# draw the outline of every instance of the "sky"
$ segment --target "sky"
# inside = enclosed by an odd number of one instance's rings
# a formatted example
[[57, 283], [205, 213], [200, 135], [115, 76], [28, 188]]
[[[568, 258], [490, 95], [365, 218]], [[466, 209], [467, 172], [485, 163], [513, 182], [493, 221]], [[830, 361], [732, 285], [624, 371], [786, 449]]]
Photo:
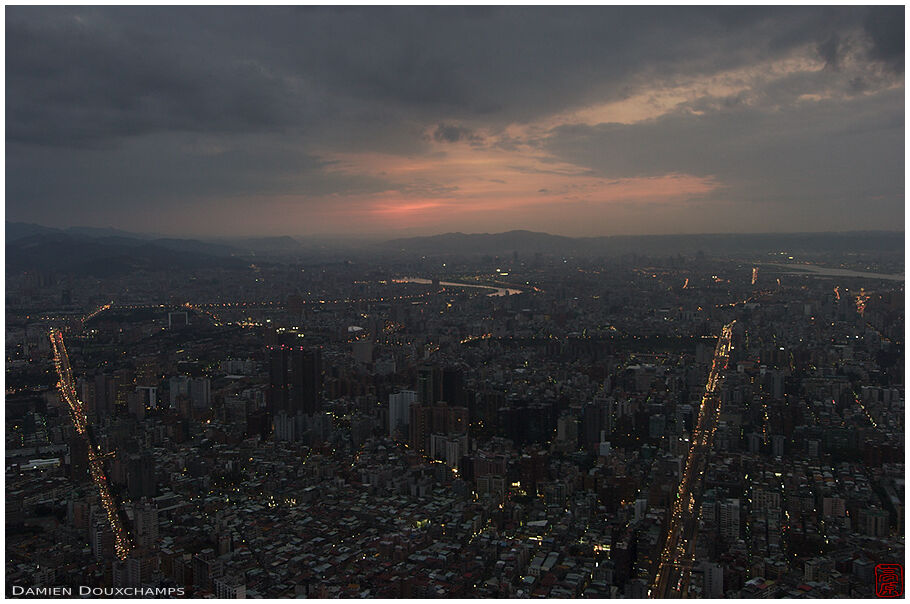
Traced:
[[573, 236], [904, 229], [904, 7], [323, 7], [5, 7], [6, 57], [6, 219], [55, 227], [96, 226], [180, 236], [357, 235], [400, 236], [524, 229]]

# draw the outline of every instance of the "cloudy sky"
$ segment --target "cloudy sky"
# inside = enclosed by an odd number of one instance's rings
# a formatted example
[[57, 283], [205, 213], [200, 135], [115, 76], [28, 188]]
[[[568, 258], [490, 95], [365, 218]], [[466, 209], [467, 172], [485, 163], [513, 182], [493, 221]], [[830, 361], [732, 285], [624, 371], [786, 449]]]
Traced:
[[181, 235], [431, 234], [451, 231], [494, 232], [520, 228], [569, 235], [903, 229], [904, 218], [904, 7], [684, 8], [647, 7], [513, 8], [242, 8], [6, 7], [6, 218], [59, 227], [85, 225]]

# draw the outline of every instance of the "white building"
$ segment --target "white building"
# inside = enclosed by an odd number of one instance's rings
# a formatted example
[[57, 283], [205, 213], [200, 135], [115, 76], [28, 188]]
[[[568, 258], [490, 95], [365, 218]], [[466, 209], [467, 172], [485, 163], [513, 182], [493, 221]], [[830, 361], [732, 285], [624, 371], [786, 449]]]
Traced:
[[723, 567], [715, 563], [706, 563], [704, 569], [704, 588], [703, 597], [708, 598], [722, 598], [724, 593], [723, 586]]
[[215, 594], [218, 599], [246, 599], [246, 586], [239, 578], [229, 577], [221, 577], [214, 580]]
[[739, 539], [740, 533], [740, 499], [727, 499], [719, 503], [719, 523], [721, 535], [728, 541], [735, 541]]

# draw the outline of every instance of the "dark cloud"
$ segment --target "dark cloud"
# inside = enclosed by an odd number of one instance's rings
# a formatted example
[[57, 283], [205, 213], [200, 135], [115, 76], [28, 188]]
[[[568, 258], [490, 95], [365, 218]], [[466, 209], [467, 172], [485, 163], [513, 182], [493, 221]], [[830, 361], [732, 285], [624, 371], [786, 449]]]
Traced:
[[[388, 190], [389, 184], [377, 178], [339, 173], [334, 163], [299, 151], [291, 139], [259, 135], [186, 136], [173, 134], [162, 134], [127, 140], [112, 154], [108, 148], [83, 148], [74, 153], [62, 154], [46, 146], [30, 145], [7, 157], [7, 174], [14, 175], [32, 170], [41, 165], [43, 178], [32, 180], [15, 177], [7, 179], [7, 198], [23, 204], [23, 210], [42, 212], [35, 204], [53, 200], [63, 213], [92, 213], [95, 218], [103, 220], [106, 213], [136, 206], [156, 207], [163, 212], [170, 212], [203, 199], [248, 200], [277, 195], [297, 195], [303, 197], [373, 193]], [[255, 201], [248, 201], [251, 210], [255, 211]]]
[[818, 45], [817, 49], [819, 54], [826, 64], [826, 68], [838, 69], [845, 53], [847, 51], [845, 43], [837, 33], [832, 33], [826, 40]]
[[[793, 106], [786, 110], [759, 110], [743, 106], [694, 117], [680, 112], [646, 123], [628, 125], [568, 126], [559, 129], [546, 147], [559, 158], [591, 169], [594, 174], [606, 177], [648, 177], [676, 173], [719, 178], [725, 187], [716, 194], [740, 207], [746, 203], [756, 203], [785, 217], [798, 207], [804, 212], [826, 213], [842, 205], [862, 206], [863, 220], [879, 220], [884, 215], [903, 216], [903, 91], [892, 91], [871, 102], [863, 98]], [[801, 226], [811, 230], [811, 222]]]
[[24, 19], [16, 12], [7, 23], [7, 140], [50, 145], [94, 145], [112, 139], [164, 131], [206, 132], [204, 133], [274, 131], [293, 118], [295, 106], [309, 103], [307, 92], [254, 60], [230, 57], [214, 62], [182, 40], [171, 39], [165, 31], [151, 27], [146, 32], [130, 21], [110, 18], [122, 13], [54, 14], [52, 19]]
[[[620, 96], [623, 86], [642, 73], [704, 72], [731, 67], [787, 50], [810, 36], [838, 39], [827, 30], [841, 25], [821, 10], [810, 8], [769, 8], [595, 7], [568, 9], [547, 7], [486, 9], [481, 7], [395, 8], [348, 7], [342, 10], [281, 7], [178, 8], [174, 7], [111, 8], [10, 7], [7, 11], [7, 115], [9, 140], [42, 144], [76, 144], [159, 131], [240, 132], [306, 129], [314, 122], [381, 103], [394, 113], [428, 117], [439, 113], [482, 120], [524, 120], [574, 104]], [[893, 11], [872, 11], [865, 22], [878, 59], [896, 61], [897, 44]], [[853, 14], [848, 7], [836, 15]]]
[[877, 6], [868, 8], [868, 13], [864, 21], [864, 28], [872, 43], [871, 54], [874, 59], [881, 61], [896, 72], [903, 73], [904, 69], [905, 42], [904, 19], [904, 6]]
[[[784, 195], [787, 185], [815, 203], [837, 187], [824, 180], [812, 187], [811, 170], [857, 191], [848, 181], [851, 160], [860, 167], [857, 181], [879, 190], [895, 178], [893, 137], [904, 129], [894, 116], [903, 106], [903, 7], [37, 7], [13, 6], [6, 8], [7, 216], [40, 221], [41, 215], [84, 224], [83, 216], [130, 215], [131, 209], [229, 199], [233, 203], [260, 195], [299, 195], [303, 199], [332, 195], [339, 205], [347, 195], [394, 190], [431, 195], [458, 192], [449, 184], [436, 181], [397, 183], [340, 170], [325, 159], [336, 153], [378, 152], [419, 157], [437, 143], [468, 143], [506, 153], [530, 148], [595, 172], [624, 177], [678, 170], [748, 184], [765, 179], [768, 195]], [[657, 121], [626, 126], [564, 127], [551, 140], [545, 131], [520, 135], [507, 128], [597, 103], [615, 102], [647, 90], [657, 82], [672, 83], [769, 62], [802, 48], [814, 48], [830, 68], [822, 73], [800, 73], [742, 93], [687, 101]], [[849, 147], [829, 147], [844, 127], [859, 128]], [[799, 105], [806, 94], [829, 100], [817, 107]], [[885, 166], [880, 185], [874, 184], [874, 163]], [[514, 170], [546, 174], [546, 170], [517, 165]], [[556, 158], [541, 156], [538, 164], [553, 163]]]
[[433, 139], [439, 142], [444, 142], [453, 143], [461, 141], [480, 141], [479, 137], [475, 135], [471, 129], [459, 126], [442, 124], [439, 124], [433, 133]]

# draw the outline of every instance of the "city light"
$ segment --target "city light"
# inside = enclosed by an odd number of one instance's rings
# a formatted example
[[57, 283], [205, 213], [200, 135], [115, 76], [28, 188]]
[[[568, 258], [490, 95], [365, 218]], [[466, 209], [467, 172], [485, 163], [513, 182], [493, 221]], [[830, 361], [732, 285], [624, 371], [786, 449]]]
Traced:
[[[717, 390], [721, 375], [729, 360], [729, 352], [732, 347], [734, 321], [724, 326], [717, 343], [690, 448], [671, 513], [670, 523], [657, 571], [649, 591], [649, 597], [668, 597], [670, 589], [678, 593], [687, 586], [695, 553], [692, 533], [697, 520], [695, 507], [696, 495], [700, 496], [701, 479], [707, 454], [710, 450], [716, 430], [721, 406]], [[672, 577], [675, 573], [676, 582]]]
[[84, 404], [77, 396], [73, 374], [64, 343], [62, 332], [55, 328], [51, 328], [49, 336], [54, 354], [54, 362], [59, 379], [58, 386], [63, 399], [68, 405], [71, 417], [78, 434], [85, 440], [88, 451], [90, 475], [98, 490], [101, 502], [115, 539], [114, 547], [117, 557], [122, 560], [127, 557], [131, 548], [126, 533], [119, 516], [117, 505], [112, 496], [103, 469], [103, 456], [98, 453], [99, 448], [92, 443], [88, 430], [88, 422]]

